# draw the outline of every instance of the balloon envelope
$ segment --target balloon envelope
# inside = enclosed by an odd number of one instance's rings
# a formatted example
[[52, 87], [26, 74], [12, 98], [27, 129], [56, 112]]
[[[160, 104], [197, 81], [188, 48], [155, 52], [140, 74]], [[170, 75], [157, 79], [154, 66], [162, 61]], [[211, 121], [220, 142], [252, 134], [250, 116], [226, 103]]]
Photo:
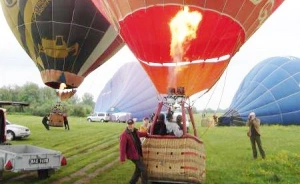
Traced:
[[[119, 32], [120, 35], [136, 56], [150, 77], [160, 94], [167, 94], [169, 88], [184, 87], [186, 95], [190, 96], [202, 90], [210, 89], [221, 76], [228, 64], [230, 60], [239, 49], [264, 22], [279, 6], [284, 0], [276, 0], [272, 1], [266, 0], [255, 1], [251, 0], [227, 1], [229, 0], [208, 0], [204, 1], [198, 0], [185, 1], [173, 0], [125, 0], [117, 0], [113, 1], [107, 0], [92, 0], [101, 12], [106, 16]], [[171, 55], [173, 49], [172, 45], [174, 36], [171, 32], [170, 23], [173, 19], [184, 7], [188, 7], [191, 13], [201, 14], [201, 20], [195, 32], [196, 37], [183, 43], [178, 50], [175, 46], [175, 51], [183, 49], [180, 55], [179, 59]]]
[[87, 0], [56, 0], [46, 1], [38, 0], [34, 1], [30, 0], [2, 0], [1, 3], [6, 20], [16, 38], [23, 48], [35, 63], [41, 74], [42, 79], [45, 84], [57, 90], [61, 83], [65, 83], [67, 89], [77, 88], [88, 74], [101, 65], [123, 46], [123, 42], [107, 20], [99, 13], [94, 4]]
[[153, 84], [142, 67], [138, 62], [131, 62], [123, 65], [113, 76], [107, 83], [104, 88], [99, 95], [96, 103], [94, 111], [97, 112], [111, 112], [111, 114], [114, 112], [124, 112], [131, 113], [132, 118], [136, 118], [141, 121], [143, 117], [149, 117], [152, 113], [156, 111], [158, 94]]
[[254, 67], [247, 75], [242, 82], [233, 99], [229, 109], [231, 109], [224, 116], [237, 116], [246, 121], [250, 112], [255, 112], [257, 117], [261, 119], [262, 123], [273, 124], [300, 124], [300, 105], [299, 101], [300, 95], [300, 58], [292, 57], [272, 57], [263, 61]]

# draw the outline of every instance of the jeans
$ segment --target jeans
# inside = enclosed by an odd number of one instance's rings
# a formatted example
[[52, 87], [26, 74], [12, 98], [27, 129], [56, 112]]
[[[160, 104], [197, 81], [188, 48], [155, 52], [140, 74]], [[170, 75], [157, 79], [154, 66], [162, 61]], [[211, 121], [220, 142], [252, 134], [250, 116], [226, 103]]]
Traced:
[[141, 158], [137, 160], [131, 160], [135, 165], [135, 170], [133, 174], [129, 183], [132, 184], [136, 184], [137, 180], [138, 182], [139, 177], [141, 177], [142, 184], [147, 184], [147, 171], [146, 167]]
[[254, 136], [250, 136], [251, 146], [252, 144], [253, 158], [255, 159], [257, 158], [257, 154], [256, 143], [259, 149], [260, 154], [264, 160], [265, 156], [265, 153], [262, 147], [261, 138], [260, 140], [260, 135], [256, 135]]

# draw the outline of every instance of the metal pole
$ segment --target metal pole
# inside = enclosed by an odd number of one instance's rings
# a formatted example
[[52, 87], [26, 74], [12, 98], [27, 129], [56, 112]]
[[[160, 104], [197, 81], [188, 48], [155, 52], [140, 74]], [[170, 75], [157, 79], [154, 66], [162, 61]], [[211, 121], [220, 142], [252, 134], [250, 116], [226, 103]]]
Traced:
[[190, 105], [188, 108], [188, 111], [190, 116], [190, 120], [191, 120], [194, 132], [194, 134], [197, 138], [198, 137], [197, 133], [197, 129], [196, 128], [194, 119], [192, 109]]
[[158, 108], [157, 109], [154, 117], [153, 120], [151, 127], [150, 134], [153, 134], [155, 124], [157, 120], [159, 114], [160, 114], [163, 104], [163, 102], [159, 102], [158, 104]]

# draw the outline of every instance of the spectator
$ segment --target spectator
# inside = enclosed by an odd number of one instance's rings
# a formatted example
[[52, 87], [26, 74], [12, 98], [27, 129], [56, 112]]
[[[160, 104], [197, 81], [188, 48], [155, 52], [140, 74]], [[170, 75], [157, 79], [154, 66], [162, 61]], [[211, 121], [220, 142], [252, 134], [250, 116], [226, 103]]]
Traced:
[[140, 132], [148, 132], [149, 126], [150, 126], [149, 119], [148, 117], [144, 117], [143, 120], [143, 122], [139, 129]]
[[259, 149], [260, 154], [263, 159], [265, 158], [265, 153], [262, 147], [262, 145], [260, 137], [261, 136], [260, 129], [260, 121], [256, 116], [254, 112], [251, 112], [248, 117], [247, 125], [249, 126], [249, 130], [248, 130], [247, 134], [250, 138], [252, 149], [253, 154], [253, 158], [255, 159], [257, 158], [257, 154], [256, 145], [256, 143]]

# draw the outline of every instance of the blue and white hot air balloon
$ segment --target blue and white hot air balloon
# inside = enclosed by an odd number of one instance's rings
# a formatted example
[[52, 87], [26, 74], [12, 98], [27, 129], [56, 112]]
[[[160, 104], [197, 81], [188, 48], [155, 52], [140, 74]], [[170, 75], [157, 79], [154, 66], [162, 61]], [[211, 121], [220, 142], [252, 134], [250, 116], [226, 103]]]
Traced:
[[[299, 101], [300, 97], [300, 58], [289, 56], [291, 57], [271, 57], [261, 62], [251, 70], [241, 83], [233, 99], [228, 112], [227, 111], [223, 117], [231, 117], [227, 119], [228, 124], [233, 117], [239, 119], [246, 121], [249, 113], [251, 112], [255, 112], [257, 117], [260, 118], [262, 123], [269, 124], [281, 124], [285, 125], [294, 124], [300, 124], [300, 105]], [[226, 118], [222, 119], [226, 122]]]

